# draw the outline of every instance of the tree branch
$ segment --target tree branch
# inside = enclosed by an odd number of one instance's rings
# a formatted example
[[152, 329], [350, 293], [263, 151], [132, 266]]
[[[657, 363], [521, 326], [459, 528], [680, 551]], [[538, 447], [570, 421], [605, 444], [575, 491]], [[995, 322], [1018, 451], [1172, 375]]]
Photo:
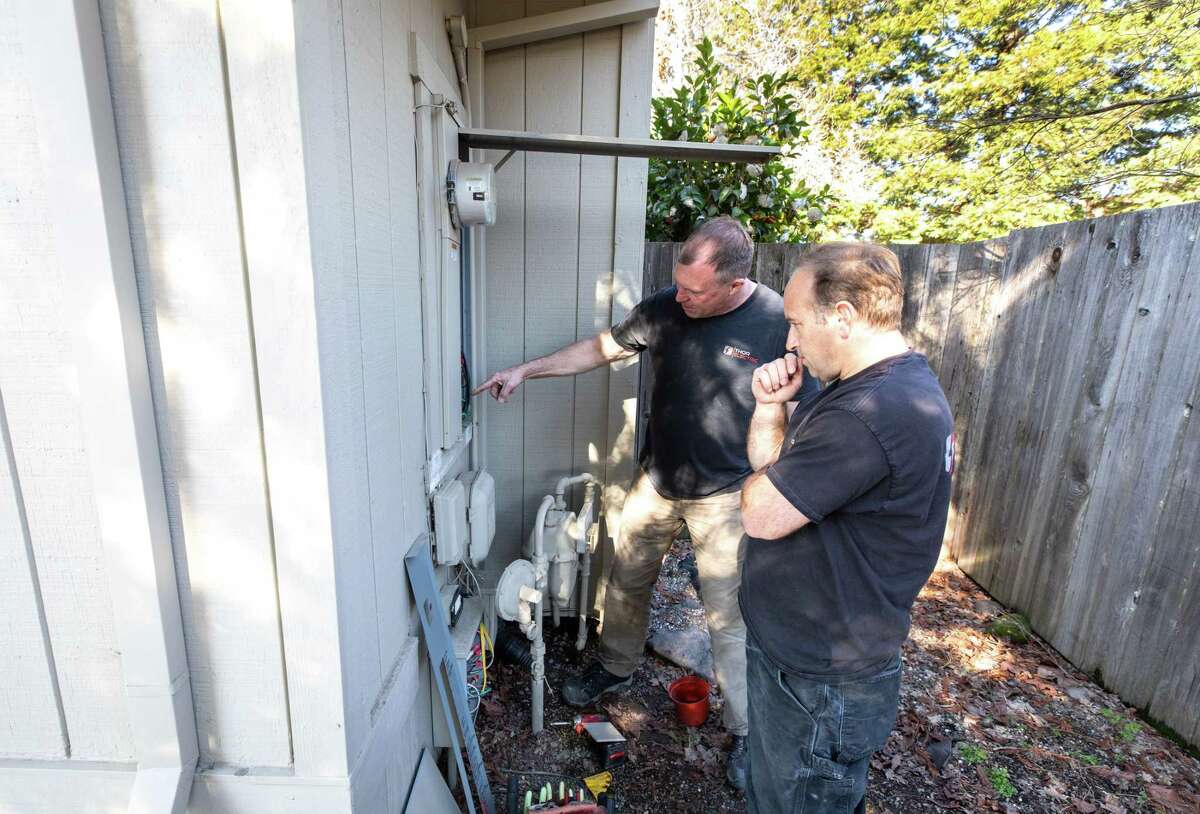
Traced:
[[[950, 124], [966, 125], [974, 129], [1008, 126], [1014, 124], [1053, 121], [1094, 116], [1130, 107], [1147, 107], [1168, 104], [1200, 98], [1200, 91], [1156, 98], [1127, 100], [1091, 110], [1072, 112], [1042, 113], [973, 122], [968, 121], [950, 122]], [[934, 120], [928, 124], [941, 123]]]

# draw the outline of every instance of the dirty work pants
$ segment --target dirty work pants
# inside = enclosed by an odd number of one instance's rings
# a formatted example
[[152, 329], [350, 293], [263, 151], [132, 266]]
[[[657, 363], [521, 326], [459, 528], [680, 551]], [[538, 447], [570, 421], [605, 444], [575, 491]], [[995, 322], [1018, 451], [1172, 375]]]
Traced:
[[742, 529], [740, 511], [740, 491], [695, 499], [669, 499], [659, 494], [643, 471], [638, 473], [624, 504], [611, 575], [606, 589], [599, 661], [609, 672], [622, 677], [633, 674], [645, 646], [651, 595], [667, 551], [685, 524], [688, 528], [694, 548], [717, 678], [725, 700], [723, 722], [729, 732], [745, 736], [748, 730], [746, 690], [745, 627], [737, 601], [740, 582]]
[[871, 754], [885, 744], [897, 716], [901, 670], [900, 654], [876, 675], [839, 682], [813, 680], [779, 670], [764, 654], [752, 634], [747, 640], [747, 667], [750, 721], [749, 750], [748, 807], [749, 814], [866, 814], [866, 784]]

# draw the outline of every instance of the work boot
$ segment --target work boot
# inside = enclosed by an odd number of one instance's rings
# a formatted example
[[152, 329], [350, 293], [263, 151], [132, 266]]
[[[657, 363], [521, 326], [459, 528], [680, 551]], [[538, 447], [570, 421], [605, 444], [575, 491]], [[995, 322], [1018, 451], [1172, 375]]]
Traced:
[[746, 791], [749, 757], [746, 735], [731, 735], [731, 747], [727, 757], [726, 778], [730, 786], [739, 791]]
[[561, 694], [566, 703], [574, 707], [583, 707], [593, 704], [605, 694], [622, 690], [631, 685], [632, 677], [619, 677], [607, 671], [598, 661], [594, 661], [585, 671], [566, 680], [562, 685]]

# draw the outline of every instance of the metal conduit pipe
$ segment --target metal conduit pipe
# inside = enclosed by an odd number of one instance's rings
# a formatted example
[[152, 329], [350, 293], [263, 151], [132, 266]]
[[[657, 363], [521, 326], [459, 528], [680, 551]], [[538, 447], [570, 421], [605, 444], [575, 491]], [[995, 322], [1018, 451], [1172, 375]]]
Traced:
[[578, 625], [576, 641], [576, 649], [581, 652], [586, 645], [587, 638], [588, 592], [591, 556], [598, 542], [599, 530], [599, 519], [602, 515], [602, 499], [599, 498], [600, 486], [599, 482], [593, 479], [586, 486], [584, 505], [586, 509], [594, 499], [596, 503], [594, 519], [587, 530], [587, 543], [580, 555], [580, 589], [577, 602], [578, 616]]
[[587, 595], [590, 572], [590, 560], [591, 556], [590, 548], [581, 555], [580, 562], [580, 574], [581, 582], [578, 603], [578, 625], [576, 641], [576, 649], [581, 652], [586, 645], [587, 635]]
[[532, 660], [531, 697], [532, 730], [534, 734], [540, 733], [544, 727], [544, 665], [545, 649], [542, 626], [542, 607], [548, 588], [548, 562], [544, 552], [543, 529], [547, 512], [555, 505], [554, 496], [546, 495], [539, 506], [535, 521], [533, 564], [535, 575], [535, 588], [540, 596], [534, 607], [533, 620], [529, 633], [532, 641], [531, 652]]
[[[587, 610], [586, 606], [590, 573], [591, 548], [595, 543], [594, 533], [598, 524], [598, 518], [589, 530], [589, 545], [580, 555], [580, 591], [578, 595], [578, 628], [576, 640], [576, 649], [582, 651], [586, 645], [587, 633]], [[588, 472], [577, 476], [561, 478], [556, 485], [554, 498], [555, 508], [561, 510], [565, 508], [565, 492], [568, 487], [581, 483], [586, 483], [584, 506], [598, 493], [601, 482]], [[554, 623], [557, 628], [559, 623], [557, 606], [552, 603], [554, 610]], [[595, 517], [600, 518], [602, 512], [598, 505]]]
[[584, 483], [597, 487], [601, 485], [600, 481], [588, 472], [583, 474], [571, 477], [563, 477], [557, 482], [554, 495], [555, 507], [560, 510], [565, 508], [565, 493], [566, 489], [573, 485]]

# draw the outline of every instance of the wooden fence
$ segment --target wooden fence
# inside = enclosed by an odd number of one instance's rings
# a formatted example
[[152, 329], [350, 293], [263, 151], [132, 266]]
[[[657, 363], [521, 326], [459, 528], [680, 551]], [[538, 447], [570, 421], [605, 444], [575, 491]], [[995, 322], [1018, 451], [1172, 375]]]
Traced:
[[[1200, 203], [1017, 231], [1002, 239], [959, 245], [895, 245], [906, 277], [903, 328], [912, 345], [928, 356], [955, 413], [959, 459], [946, 542], [960, 567], [1000, 601], [1027, 614], [1036, 629], [1072, 662], [1195, 745], [1200, 742], [1200, 422], [1190, 421], [1200, 391]], [[759, 246], [753, 277], [779, 291], [804, 246], [771, 244]], [[646, 252], [644, 292], [669, 284], [678, 244], [649, 243]]]

